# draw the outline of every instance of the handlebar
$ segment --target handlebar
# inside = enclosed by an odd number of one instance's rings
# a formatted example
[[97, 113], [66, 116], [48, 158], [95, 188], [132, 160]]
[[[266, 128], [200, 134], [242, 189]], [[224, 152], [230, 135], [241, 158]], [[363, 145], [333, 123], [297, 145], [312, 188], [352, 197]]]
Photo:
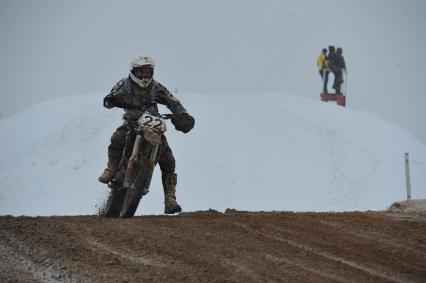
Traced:
[[171, 119], [174, 114], [161, 114], [160, 117], [164, 119]]
[[142, 116], [144, 112], [147, 112], [155, 116], [158, 116], [164, 119], [171, 119], [174, 114], [163, 114], [155, 113], [155, 112], [144, 109], [133, 109], [129, 110], [126, 110], [125, 114], [123, 116], [124, 119], [130, 122], [135, 121], [136, 121]]

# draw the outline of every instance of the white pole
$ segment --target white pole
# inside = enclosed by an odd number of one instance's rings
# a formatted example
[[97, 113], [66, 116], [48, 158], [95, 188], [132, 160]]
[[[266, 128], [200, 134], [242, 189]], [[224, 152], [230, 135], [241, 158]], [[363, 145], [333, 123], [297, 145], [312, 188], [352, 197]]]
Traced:
[[407, 199], [407, 200], [411, 200], [411, 186], [410, 177], [409, 160], [409, 153], [405, 153], [405, 165], [406, 181]]

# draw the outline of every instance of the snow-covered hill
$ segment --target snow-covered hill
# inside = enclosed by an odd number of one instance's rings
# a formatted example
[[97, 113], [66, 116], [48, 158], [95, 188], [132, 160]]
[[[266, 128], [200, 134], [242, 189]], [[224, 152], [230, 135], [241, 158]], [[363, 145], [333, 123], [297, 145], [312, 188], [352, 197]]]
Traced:
[[[214, 95], [178, 94], [185, 107], [196, 117], [196, 125], [193, 131], [185, 135], [175, 131], [171, 125], [166, 133], [177, 160], [178, 185], [177, 196], [185, 211], [212, 209], [223, 210], [229, 207], [244, 210], [340, 211], [349, 210], [383, 210], [393, 202], [405, 199], [404, 152], [410, 152], [413, 198], [426, 198], [426, 146], [405, 130], [387, 122], [375, 115], [284, 93], [262, 94], [220, 94]], [[34, 106], [14, 116], [0, 120], [1, 143], [0, 152], [0, 214], [25, 215], [63, 215], [94, 214], [98, 203], [105, 199], [108, 189], [96, 179], [106, 165], [108, 144], [111, 134], [121, 123], [122, 109], [106, 110], [101, 104], [103, 93], [92, 93], [48, 101]], [[142, 201], [137, 214], [160, 214], [163, 210], [163, 199], [159, 168], [156, 168], [150, 192]]]

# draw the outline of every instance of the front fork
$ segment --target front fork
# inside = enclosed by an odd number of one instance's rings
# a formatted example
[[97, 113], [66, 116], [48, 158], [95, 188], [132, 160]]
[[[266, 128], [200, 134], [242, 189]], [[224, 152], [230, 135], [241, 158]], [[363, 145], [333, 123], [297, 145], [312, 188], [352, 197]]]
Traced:
[[[138, 157], [140, 149], [140, 145], [142, 141], [142, 135], [138, 134], [136, 137], [134, 144], [132, 153], [127, 166], [125, 177], [123, 183], [123, 188], [126, 189], [130, 188], [132, 183], [133, 182], [137, 172], [137, 167], [139, 159]], [[159, 146], [160, 145], [155, 145], [150, 153], [149, 162], [152, 167], [154, 167], [156, 162]]]
[[142, 140], [142, 136], [138, 134], [136, 137], [134, 144], [132, 153], [130, 158], [128, 162], [128, 165], [126, 170], [125, 177], [123, 183], [123, 188], [126, 189], [130, 188], [133, 178], [134, 180], [135, 173], [137, 166], [137, 162], [140, 145], [140, 144]]

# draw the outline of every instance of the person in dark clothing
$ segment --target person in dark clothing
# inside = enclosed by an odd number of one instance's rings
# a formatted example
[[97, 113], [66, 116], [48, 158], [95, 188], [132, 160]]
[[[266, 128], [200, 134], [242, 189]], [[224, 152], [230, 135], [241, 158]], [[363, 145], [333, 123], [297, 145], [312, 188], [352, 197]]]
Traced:
[[[333, 73], [335, 79], [336, 75], [336, 56], [335, 47], [330, 45], [329, 47], [328, 45], [328, 62], [327, 66], [329, 70]], [[334, 79], [333, 87], [334, 89], [335, 84], [335, 80]]]
[[319, 56], [318, 55], [317, 62], [317, 66], [319, 70], [319, 73], [322, 79], [323, 83], [323, 92], [325, 93], [329, 92], [327, 90], [329, 71], [327, 65], [328, 65], [327, 54], [327, 49], [324, 48]]
[[332, 88], [336, 90], [336, 94], [341, 94], [340, 89], [341, 85], [343, 82], [343, 78], [342, 69], [346, 69], [345, 64], [342, 54], [342, 49], [339, 47], [336, 52], [336, 50], [334, 46], [329, 46], [328, 65], [329, 68], [332, 72], [334, 76], [334, 80]]
[[[187, 133], [193, 128], [195, 121], [193, 117], [189, 114], [176, 97], [175, 97], [162, 85], [153, 78], [155, 62], [149, 57], [145, 57], [139, 56], [132, 61], [129, 76], [119, 81], [104, 99], [104, 106], [109, 109], [115, 107], [123, 108], [125, 111], [133, 109], [147, 109], [154, 113], [158, 113], [158, 108], [157, 104], [165, 105], [173, 114], [171, 121], [177, 130]], [[176, 213], [181, 211], [181, 206], [177, 203], [175, 194], [176, 190], [177, 178], [175, 171], [175, 159], [171, 149], [167, 142], [166, 138], [163, 134], [162, 140], [167, 147], [160, 156], [159, 163], [162, 174], [162, 178], [165, 200], [165, 214], [171, 214]], [[117, 172], [125, 144], [128, 128], [126, 122], [116, 130], [111, 138], [111, 143], [108, 148], [108, 162], [107, 167], [98, 179], [101, 183], [107, 183], [113, 179]]]
[[336, 64], [336, 54], [335, 47], [330, 45], [329, 47], [328, 45], [328, 55], [327, 60], [328, 62], [327, 67], [334, 73], [335, 68]]
[[335, 72], [335, 81], [332, 87], [336, 90], [336, 94], [341, 94], [341, 86], [344, 81], [343, 78], [343, 70], [346, 74], [346, 67], [345, 60], [342, 54], [343, 52], [342, 48], [338, 47], [336, 51], [335, 62], [336, 71]]

